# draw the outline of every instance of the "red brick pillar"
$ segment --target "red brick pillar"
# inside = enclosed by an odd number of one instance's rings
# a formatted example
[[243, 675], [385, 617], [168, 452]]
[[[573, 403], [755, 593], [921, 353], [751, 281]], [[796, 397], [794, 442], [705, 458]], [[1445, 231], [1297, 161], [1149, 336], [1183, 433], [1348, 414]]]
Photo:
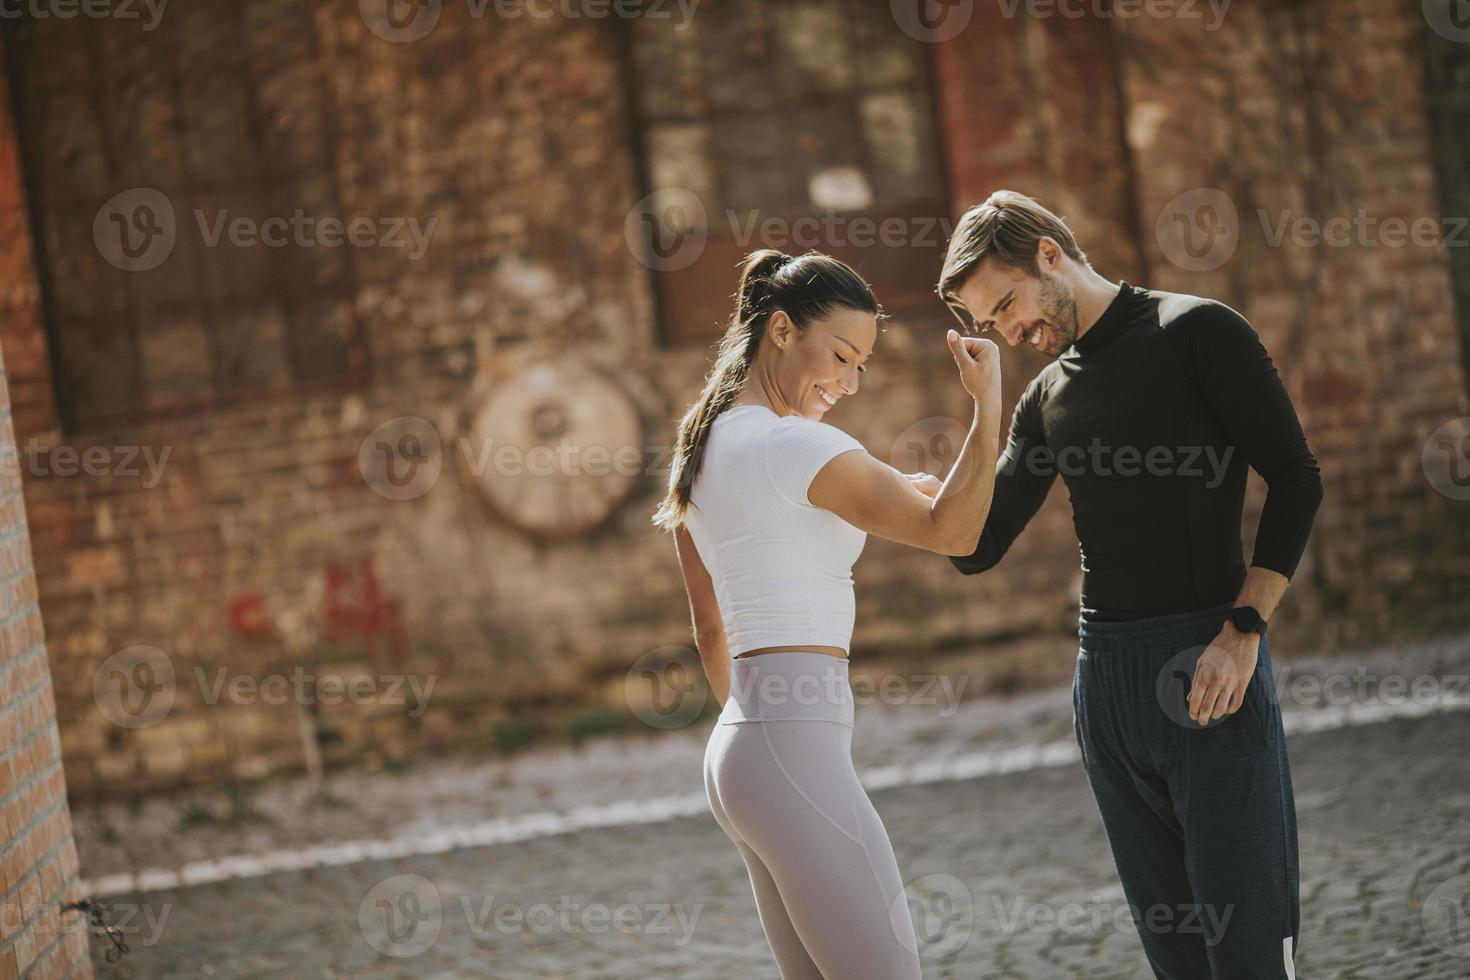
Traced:
[[[4, 358], [0, 356], [0, 980], [24, 976], [37, 978], [92, 978], [87, 934], [75, 912], [62, 915], [58, 905], [77, 898], [78, 862], [67, 799], [55, 705], [38, 601], [11, 408], [10, 382]], [[0, 49], [0, 324], [4, 324], [3, 355], [10, 355], [17, 325], [30, 325], [35, 338], [40, 338], [36, 272], [31, 253], [13, 121]]]

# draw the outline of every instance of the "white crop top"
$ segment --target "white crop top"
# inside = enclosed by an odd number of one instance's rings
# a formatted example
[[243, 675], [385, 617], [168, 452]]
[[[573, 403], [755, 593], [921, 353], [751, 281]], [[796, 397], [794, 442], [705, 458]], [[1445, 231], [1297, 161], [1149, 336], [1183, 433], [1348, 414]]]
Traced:
[[854, 623], [855, 605], [851, 568], [865, 545], [866, 533], [807, 500], [807, 490], [816, 473], [836, 454], [865, 448], [856, 439], [832, 425], [800, 416], [780, 416], [763, 405], [742, 405], [726, 410], [713, 423], [684, 522], [712, 579], [732, 656], [766, 646], [815, 645], [849, 648]]

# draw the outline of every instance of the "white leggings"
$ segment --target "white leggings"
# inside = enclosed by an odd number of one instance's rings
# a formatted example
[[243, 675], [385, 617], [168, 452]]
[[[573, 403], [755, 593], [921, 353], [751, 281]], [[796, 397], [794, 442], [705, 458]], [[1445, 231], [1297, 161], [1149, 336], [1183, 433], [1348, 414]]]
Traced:
[[846, 658], [801, 651], [770, 653], [733, 661], [731, 693], [707, 743], [703, 769], [707, 795], [716, 820], [737, 847], [749, 871], [761, 923], [784, 980], [921, 980], [918, 947], [901, 877], [888, 835], [851, 762], [853, 703]]

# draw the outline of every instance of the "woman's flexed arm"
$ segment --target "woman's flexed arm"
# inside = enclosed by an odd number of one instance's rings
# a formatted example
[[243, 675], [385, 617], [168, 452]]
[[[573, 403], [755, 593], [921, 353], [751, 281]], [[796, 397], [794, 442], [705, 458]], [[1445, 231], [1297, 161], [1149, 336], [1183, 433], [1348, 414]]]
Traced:
[[929, 497], [905, 475], [863, 451], [837, 455], [814, 476], [807, 494], [811, 503], [835, 513], [850, 524], [876, 536], [947, 555], [968, 555], [973, 551], [989, 510], [994, 486], [995, 466], [999, 447], [1000, 399], [999, 351], [993, 342], [979, 338], [962, 338], [952, 329], [946, 339], [965, 387], [974, 401], [974, 412], [968, 434], [954, 464], [937, 493]]

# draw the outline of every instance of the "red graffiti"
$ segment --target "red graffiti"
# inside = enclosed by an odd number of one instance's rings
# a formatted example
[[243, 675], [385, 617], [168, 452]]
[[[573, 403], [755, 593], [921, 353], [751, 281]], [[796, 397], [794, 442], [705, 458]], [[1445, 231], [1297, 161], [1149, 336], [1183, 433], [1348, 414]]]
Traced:
[[[407, 635], [399, 604], [384, 597], [377, 576], [373, 556], [362, 557], [354, 577], [352, 569], [332, 561], [325, 565], [321, 615], [327, 631], [335, 641], [358, 637], [368, 640], [387, 637], [396, 656], [404, 656], [407, 649]], [[230, 624], [238, 636], [252, 639], [271, 635], [273, 624], [262, 593], [255, 591], [239, 593], [229, 599]]]
[[359, 636], [366, 639], [388, 637], [396, 654], [402, 657], [406, 652], [407, 642], [406, 631], [398, 604], [386, 598], [380, 589], [373, 556], [362, 557], [356, 582], [346, 568], [336, 562], [325, 565], [325, 590], [323, 600], [323, 616], [329, 630], [338, 639]]
[[271, 631], [271, 624], [267, 614], [263, 596], [258, 592], [247, 592], [234, 595], [230, 601], [230, 622], [237, 635], [246, 638], [254, 638], [266, 635]]

